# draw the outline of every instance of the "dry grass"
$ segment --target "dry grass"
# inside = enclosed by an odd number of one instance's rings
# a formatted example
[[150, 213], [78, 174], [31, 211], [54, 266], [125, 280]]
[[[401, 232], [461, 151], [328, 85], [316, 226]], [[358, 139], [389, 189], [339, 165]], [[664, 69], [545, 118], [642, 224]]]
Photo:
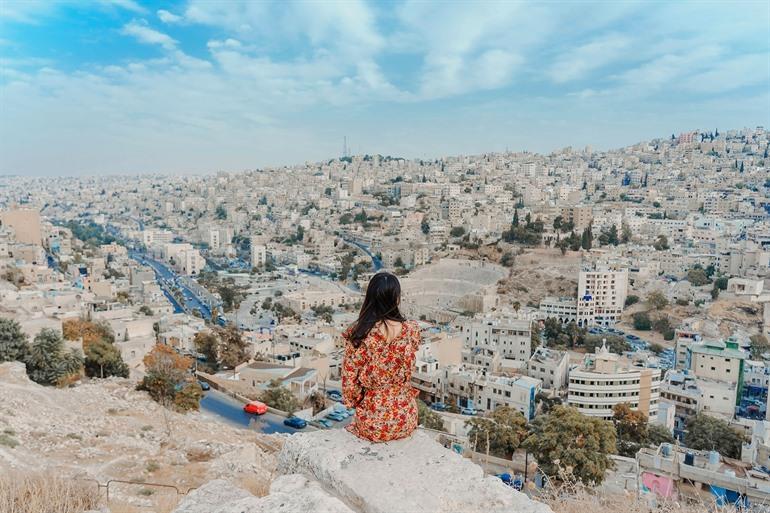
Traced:
[[212, 451], [208, 449], [198, 448], [192, 448], [187, 450], [186, 455], [188, 462], [207, 462], [213, 459], [214, 455]]
[[537, 500], [548, 504], [555, 513], [652, 513], [717, 513], [721, 511], [713, 500], [709, 502], [703, 501], [675, 501], [649, 495], [645, 497], [639, 497], [634, 493], [628, 491], [621, 493], [607, 493], [595, 490], [578, 482], [573, 478], [562, 473], [564, 480], [558, 483], [552, 482], [537, 496]]
[[13, 474], [0, 476], [0, 510], [4, 513], [81, 513], [87, 510], [98, 508], [101, 503], [99, 491], [94, 483], [65, 479], [53, 475], [40, 473], [42, 474]]

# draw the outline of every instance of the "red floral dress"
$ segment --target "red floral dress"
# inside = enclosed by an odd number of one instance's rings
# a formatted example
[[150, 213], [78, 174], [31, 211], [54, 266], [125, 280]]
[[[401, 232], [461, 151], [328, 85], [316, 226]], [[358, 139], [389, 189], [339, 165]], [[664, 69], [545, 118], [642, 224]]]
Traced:
[[[355, 420], [346, 428], [358, 437], [377, 442], [382, 442], [407, 437], [416, 429], [418, 421], [416, 398], [418, 392], [410, 383], [416, 352], [420, 342], [419, 327], [413, 322], [403, 322], [400, 334], [388, 343], [385, 335], [373, 329], [364, 341], [356, 349], [350, 342], [346, 342], [342, 373], [343, 400], [346, 406], [356, 408]], [[342, 336], [348, 340], [350, 328]]]

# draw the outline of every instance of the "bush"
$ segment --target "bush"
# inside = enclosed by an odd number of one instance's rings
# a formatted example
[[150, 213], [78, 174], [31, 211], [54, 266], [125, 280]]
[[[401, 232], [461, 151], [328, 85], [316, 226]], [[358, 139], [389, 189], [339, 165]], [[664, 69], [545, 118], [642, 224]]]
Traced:
[[634, 295], [628, 295], [625, 301], [625, 307], [628, 307], [635, 304], [639, 302], [640, 298], [638, 296]]
[[652, 327], [652, 323], [649, 316], [646, 312], [638, 312], [633, 315], [633, 323], [634, 329], [642, 331], [649, 331]]
[[648, 295], [647, 300], [646, 300], [649, 306], [657, 310], [660, 310], [664, 308], [668, 305], [668, 300], [663, 293], [658, 291], [654, 291]]

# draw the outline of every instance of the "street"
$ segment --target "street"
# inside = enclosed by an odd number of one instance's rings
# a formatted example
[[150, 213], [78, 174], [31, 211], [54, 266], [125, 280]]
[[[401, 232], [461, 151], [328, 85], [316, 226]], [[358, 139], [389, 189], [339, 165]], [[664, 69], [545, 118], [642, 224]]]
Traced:
[[266, 434], [277, 433], [292, 433], [299, 430], [283, 425], [283, 417], [269, 412], [259, 416], [243, 412], [243, 403], [219, 391], [212, 389], [206, 392], [200, 403], [201, 412], [218, 420], [242, 428], [254, 429]]

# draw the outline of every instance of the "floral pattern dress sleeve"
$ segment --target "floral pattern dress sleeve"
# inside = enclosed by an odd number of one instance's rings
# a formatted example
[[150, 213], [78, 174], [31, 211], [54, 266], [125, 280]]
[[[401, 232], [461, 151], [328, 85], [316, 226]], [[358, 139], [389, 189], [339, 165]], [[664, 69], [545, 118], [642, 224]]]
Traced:
[[346, 340], [342, 371], [342, 380], [343, 404], [349, 408], [354, 408], [363, 400], [364, 390], [359, 379], [359, 374], [364, 367], [367, 359], [365, 347], [363, 343], [357, 348]]

